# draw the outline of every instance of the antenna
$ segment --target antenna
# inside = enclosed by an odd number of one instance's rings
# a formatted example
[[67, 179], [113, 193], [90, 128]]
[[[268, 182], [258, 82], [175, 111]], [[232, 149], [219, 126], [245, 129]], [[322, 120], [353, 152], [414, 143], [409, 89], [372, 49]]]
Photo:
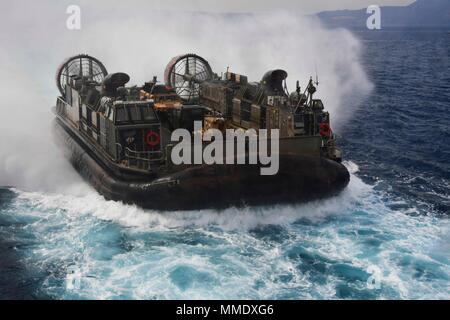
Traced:
[[317, 67], [317, 63], [315, 63], [315, 68], [316, 78], [316, 82], [315, 83], [317, 87], [319, 85], [319, 81]]
[[284, 81], [284, 89], [287, 96], [291, 95], [290, 94], [289, 91], [287, 87], [287, 83], [285, 78]]

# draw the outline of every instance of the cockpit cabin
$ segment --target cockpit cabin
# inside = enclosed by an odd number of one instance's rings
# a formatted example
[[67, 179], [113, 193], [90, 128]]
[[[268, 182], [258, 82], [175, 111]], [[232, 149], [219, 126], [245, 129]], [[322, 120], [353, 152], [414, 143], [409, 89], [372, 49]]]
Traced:
[[118, 88], [116, 96], [103, 95], [100, 84], [75, 76], [66, 85], [64, 97], [58, 97], [57, 112], [65, 120], [77, 128], [82, 136], [90, 141], [98, 149], [108, 157], [119, 164], [129, 167], [134, 167], [148, 171], [151, 163], [163, 160], [160, 119], [154, 109], [154, 101], [150, 99], [140, 100], [138, 88]]

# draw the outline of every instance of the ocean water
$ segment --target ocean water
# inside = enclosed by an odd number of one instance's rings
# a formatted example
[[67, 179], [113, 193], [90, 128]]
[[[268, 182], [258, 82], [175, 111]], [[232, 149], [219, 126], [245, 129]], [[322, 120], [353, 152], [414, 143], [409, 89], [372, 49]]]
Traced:
[[371, 95], [363, 101], [346, 101], [353, 113], [350, 120], [339, 130], [340, 144], [345, 153], [345, 164], [351, 173], [351, 185], [341, 194], [333, 198], [301, 205], [230, 209], [220, 212], [212, 210], [164, 214], [105, 200], [91, 189], [81, 195], [26, 191], [11, 187], [0, 188], [0, 298], [111, 299], [450, 299], [450, 145], [450, 36], [447, 30], [419, 29], [411, 30], [391, 29], [382, 31], [353, 31], [363, 45], [364, 51], [361, 62], [374, 85]]

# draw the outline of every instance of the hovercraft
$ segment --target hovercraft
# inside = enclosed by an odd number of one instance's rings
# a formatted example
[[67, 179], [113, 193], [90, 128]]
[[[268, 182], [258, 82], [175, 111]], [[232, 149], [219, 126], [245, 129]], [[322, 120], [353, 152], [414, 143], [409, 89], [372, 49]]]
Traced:
[[[107, 199], [159, 210], [187, 210], [211, 208], [219, 209], [244, 205], [263, 205], [305, 202], [337, 194], [346, 187], [350, 179], [348, 171], [341, 163], [341, 152], [336, 146], [336, 137], [330, 127], [330, 117], [321, 100], [313, 98], [317, 85], [311, 79], [303, 92], [298, 84], [295, 92], [288, 94], [285, 82], [288, 74], [283, 70], [273, 70], [266, 73], [260, 82], [249, 82], [247, 77], [227, 71], [220, 76], [214, 73], [206, 60], [194, 53], [174, 57], [166, 67], [164, 83], [158, 83], [157, 77], [141, 86], [126, 86], [131, 77], [124, 73], [109, 73], [99, 60], [85, 54], [68, 58], [58, 69], [56, 79], [60, 95], [56, 101], [54, 128], [57, 140], [80, 175]], [[263, 150], [265, 158], [277, 163], [258, 161]], [[211, 131], [213, 138], [204, 138]], [[236, 136], [229, 136], [228, 132], [235, 132]]]

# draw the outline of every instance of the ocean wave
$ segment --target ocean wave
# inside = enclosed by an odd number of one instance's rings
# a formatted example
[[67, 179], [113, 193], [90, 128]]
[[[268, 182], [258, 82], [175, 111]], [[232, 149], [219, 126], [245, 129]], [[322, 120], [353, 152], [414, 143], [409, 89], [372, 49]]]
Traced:
[[[28, 234], [19, 253], [23, 262], [37, 274], [43, 275], [38, 286], [41, 293], [54, 298], [145, 299], [288, 299], [311, 298], [346, 299], [449, 298], [447, 287], [450, 275], [448, 247], [449, 221], [432, 215], [416, 214], [417, 209], [394, 199], [366, 184], [352, 173], [350, 186], [340, 195], [333, 198], [300, 205], [237, 209], [233, 208], [219, 212], [211, 210], [163, 214], [157, 212], [106, 200], [94, 192], [84, 196], [60, 195], [16, 191], [16, 197], [10, 207], [10, 214], [22, 217], [24, 224], [16, 233]], [[374, 270], [378, 270], [379, 288], [370, 288], [368, 282]], [[67, 286], [75, 275], [79, 282], [75, 289]], [[33, 239], [32, 244], [26, 243], [31, 234]]]
[[[146, 210], [134, 205], [129, 205], [114, 201], [107, 201], [92, 188], [85, 196], [80, 196], [68, 194], [49, 194], [37, 192], [27, 192], [17, 191], [20, 199], [27, 199], [35, 206], [41, 210], [62, 210], [69, 216], [73, 216], [90, 214], [102, 220], [115, 222], [127, 227], [135, 227], [141, 229], [148, 228], [152, 229], [157, 228], [168, 229], [189, 226], [215, 226], [227, 230], [241, 229], [248, 230], [262, 225], [277, 224], [283, 225], [291, 223], [301, 218], [318, 219], [348, 211], [361, 196], [370, 192], [372, 188], [356, 176], [352, 174], [350, 185], [340, 195], [324, 200], [313, 201], [305, 204], [288, 206], [284, 205], [238, 208], [234, 207], [223, 210], [213, 210], [166, 212], [162, 213], [154, 210]], [[352, 162], [345, 164], [352, 170], [356, 172], [357, 165]]]

